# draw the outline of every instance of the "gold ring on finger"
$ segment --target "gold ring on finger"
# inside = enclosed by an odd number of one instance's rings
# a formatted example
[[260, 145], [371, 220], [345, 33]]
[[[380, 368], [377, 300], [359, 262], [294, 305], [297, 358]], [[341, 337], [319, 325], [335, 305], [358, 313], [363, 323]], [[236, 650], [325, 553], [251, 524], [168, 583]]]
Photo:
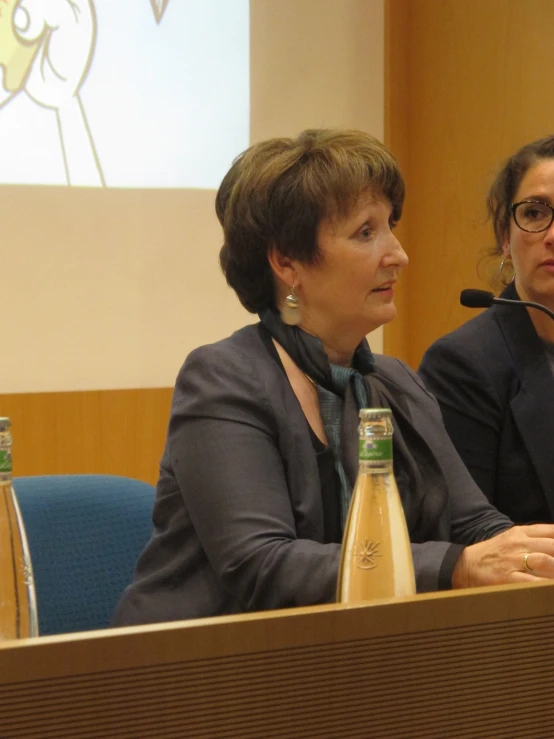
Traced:
[[528, 572], [530, 574], [534, 574], [534, 570], [528, 565], [528, 557], [529, 557], [531, 553], [527, 553], [523, 555], [523, 558], [524, 572]]

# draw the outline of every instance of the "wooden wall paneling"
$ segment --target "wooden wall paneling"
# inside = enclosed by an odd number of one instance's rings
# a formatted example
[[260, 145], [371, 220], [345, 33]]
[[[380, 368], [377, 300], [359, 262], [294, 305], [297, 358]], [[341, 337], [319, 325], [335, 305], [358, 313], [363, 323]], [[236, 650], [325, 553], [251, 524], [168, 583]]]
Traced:
[[[389, 0], [389, 14], [394, 17], [392, 23], [408, 22], [408, 64], [388, 67], [393, 76], [407, 69], [408, 93], [401, 99], [400, 114], [404, 113], [408, 159], [407, 176], [409, 211], [407, 242], [410, 256], [408, 308], [400, 317], [409, 340], [408, 360], [415, 368], [426, 348], [437, 338], [476, 314], [459, 306], [459, 292], [465, 287], [489, 287], [477, 274], [477, 265], [484, 251], [493, 244], [492, 229], [485, 221], [485, 194], [500, 163], [521, 145], [554, 130], [554, 97], [550, 93], [547, 71], [554, 66], [554, 45], [548, 41], [546, 31], [554, 22], [554, 4], [549, 0], [486, 0], [419, 0], [411, 2], [408, 16], [403, 1]], [[392, 91], [399, 89], [399, 79], [390, 81]], [[391, 140], [393, 151], [397, 141]]]
[[157, 480], [160, 461], [168, 423], [172, 392], [171, 388], [111, 390], [0, 395], [0, 414], [12, 419], [14, 476], [49, 474], [94, 473], [114, 474], [132, 477], [154, 484]]
[[[397, 159], [407, 181], [409, 180], [409, 121], [408, 116], [410, 91], [408, 81], [408, 69], [410, 57], [411, 0], [385, 0], [385, 107], [384, 116], [385, 128], [384, 141]], [[395, 298], [398, 314], [396, 319], [383, 328], [383, 344], [385, 353], [408, 361], [410, 344], [408, 315], [409, 303], [410, 265], [403, 272], [396, 285]], [[408, 191], [401, 220], [396, 229], [396, 234], [409, 258], [411, 253], [410, 244], [410, 191]]]

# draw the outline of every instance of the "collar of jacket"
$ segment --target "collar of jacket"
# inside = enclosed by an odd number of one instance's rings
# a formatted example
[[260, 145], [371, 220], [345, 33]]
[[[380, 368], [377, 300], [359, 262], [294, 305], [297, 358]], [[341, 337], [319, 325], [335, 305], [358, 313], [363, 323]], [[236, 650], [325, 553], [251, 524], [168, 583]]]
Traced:
[[[519, 390], [510, 402], [512, 413], [544, 491], [554, 522], [554, 470], [552, 460], [552, 440], [554, 436], [554, 377], [541, 340], [536, 332], [527, 309], [523, 307], [495, 304], [492, 309], [512, 358], [515, 370], [520, 382]], [[515, 287], [512, 283], [502, 292], [500, 297], [515, 300], [520, 300]]]

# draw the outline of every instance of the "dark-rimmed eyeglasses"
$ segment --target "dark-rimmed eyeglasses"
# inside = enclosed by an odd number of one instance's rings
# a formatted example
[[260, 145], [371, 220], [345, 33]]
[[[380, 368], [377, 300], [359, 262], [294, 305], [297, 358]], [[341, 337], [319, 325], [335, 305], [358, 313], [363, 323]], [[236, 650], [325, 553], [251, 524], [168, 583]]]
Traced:
[[531, 233], [536, 233], [544, 231], [548, 229], [554, 220], [554, 208], [547, 203], [535, 201], [527, 200], [515, 203], [511, 206], [511, 210], [515, 223], [521, 230]]

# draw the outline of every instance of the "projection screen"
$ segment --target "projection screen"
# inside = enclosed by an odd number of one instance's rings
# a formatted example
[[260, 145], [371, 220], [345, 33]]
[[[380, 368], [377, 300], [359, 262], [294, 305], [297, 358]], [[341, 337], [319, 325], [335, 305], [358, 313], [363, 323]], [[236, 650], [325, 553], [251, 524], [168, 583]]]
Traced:
[[170, 387], [188, 351], [200, 344], [216, 340], [257, 317], [247, 314], [226, 284], [217, 264], [222, 234], [213, 211], [215, 190], [234, 157], [253, 141], [276, 135], [293, 135], [311, 126], [357, 126], [383, 136], [383, 0], [195, 0], [0, 0], [0, 240], [4, 311], [0, 393], [26, 393], [74, 390]]

